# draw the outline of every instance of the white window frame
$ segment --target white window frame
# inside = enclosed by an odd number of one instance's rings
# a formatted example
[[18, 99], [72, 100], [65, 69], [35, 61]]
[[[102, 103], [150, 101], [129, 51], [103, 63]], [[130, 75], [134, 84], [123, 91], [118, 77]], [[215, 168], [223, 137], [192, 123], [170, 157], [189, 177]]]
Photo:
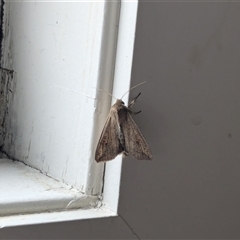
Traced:
[[[43, 212], [5, 216], [0, 217], [0, 228], [8, 226], [16, 226], [23, 225], [44, 223], [64, 221], [84, 219], [108, 217], [113, 216], [117, 216], [120, 184], [121, 172], [122, 157], [118, 156], [116, 159], [105, 164], [104, 181], [104, 186], [102, 194], [102, 198], [97, 207], [86, 209], [71, 209], [63, 211], [54, 212]], [[112, 92], [113, 96], [119, 97], [129, 90], [131, 75], [133, 53], [137, 13], [138, 1], [123, 0], [118, 2], [121, 3], [119, 27], [117, 42], [116, 57], [114, 75], [113, 88]], [[128, 100], [128, 94], [124, 97]], [[112, 16], [105, 16], [110, 19]], [[103, 81], [104, 79], [99, 80]], [[89, 181], [91, 181], [90, 177]]]

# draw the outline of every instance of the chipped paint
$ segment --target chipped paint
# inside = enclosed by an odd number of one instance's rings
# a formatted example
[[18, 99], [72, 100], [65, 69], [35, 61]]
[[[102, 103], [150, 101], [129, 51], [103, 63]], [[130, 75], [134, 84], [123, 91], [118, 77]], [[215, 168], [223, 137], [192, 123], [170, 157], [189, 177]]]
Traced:
[[9, 109], [12, 103], [16, 86], [16, 82], [14, 80], [14, 71], [1, 68], [0, 69], [1, 82], [0, 89], [0, 136], [1, 136], [0, 140], [0, 144], [2, 156], [6, 155], [2, 153], [6, 152], [9, 153], [10, 148], [14, 145], [13, 141], [13, 135], [14, 135], [13, 131], [16, 130], [12, 125], [11, 119], [9, 117]]

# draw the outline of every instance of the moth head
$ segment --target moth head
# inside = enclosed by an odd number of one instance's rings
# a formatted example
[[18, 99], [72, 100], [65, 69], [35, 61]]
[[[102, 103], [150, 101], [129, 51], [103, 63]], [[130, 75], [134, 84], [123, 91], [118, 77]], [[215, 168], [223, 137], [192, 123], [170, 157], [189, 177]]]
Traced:
[[116, 101], [117, 105], [121, 106], [120, 105], [122, 106], [126, 104], [120, 99], [117, 99], [117, 103]]

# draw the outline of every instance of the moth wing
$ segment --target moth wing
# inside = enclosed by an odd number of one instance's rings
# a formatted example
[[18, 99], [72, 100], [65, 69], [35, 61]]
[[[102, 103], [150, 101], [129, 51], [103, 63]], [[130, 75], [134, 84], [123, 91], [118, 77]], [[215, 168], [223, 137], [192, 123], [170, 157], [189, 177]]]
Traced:
[[139, 129], [133, 119], [129, 112], [128, 112], [125, 120], [122, 124], [122, 129], [125, 141], [125, 151], [127, 152], [134, 157], [139, 160], [151, 160], [153, 157], [150, 149], [147, 143]]
[[123, 149], [119, 141], [119, 131], [117, 121], [118, 123], [117, 117], [115, 113], [109, 113], [104, 127], [97, 146], [95, 154], [95, 159], [97, 162], [101, 162], [108, 161], [113, 159], [119, 154], [123, 151]]

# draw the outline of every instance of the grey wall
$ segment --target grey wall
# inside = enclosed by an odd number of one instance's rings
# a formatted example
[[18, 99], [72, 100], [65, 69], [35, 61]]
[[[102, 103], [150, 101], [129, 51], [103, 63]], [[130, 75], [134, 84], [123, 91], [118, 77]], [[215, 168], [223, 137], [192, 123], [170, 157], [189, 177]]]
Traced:
[[139, 4], [139, 10], [132, 78], [132, 86], [147, 79], [147, 84], [143, 85], [131, 93], [132, 98], [141, 90], [142, 94], [135, 106], [136, 110], [141, 109], [142, 113], [136, 116], [135, 119], [152, 149], [154, 157], [152, 162], [139, 161], [131, 159], [124, 159], [119, 211], [121, 217], [116, 218], [53, 224], [0, 230], [0, 238], [30, 238], [67, 239], [80, 238], [149, 239], [153, 238], [164, 239], [183, 239], [240, 238], [240, 192], [240, 95], [240, 3], [200, 2], [144, 2]]
[[142, 91], [142, 99], [138, 101], [143, 113], [135, 118], [140, 126], [153, 150], [154, 159], [152, 163], [128, 161], [124, 161], [122, 192], [120, 204], [120, 212], [141, 238], [240, 238], [240, 87], [240, 3], [212, 3], [195, 2], [152, 3], [140, 3], [132, 79], [133, 85], [140, 81], [149, 80]]

